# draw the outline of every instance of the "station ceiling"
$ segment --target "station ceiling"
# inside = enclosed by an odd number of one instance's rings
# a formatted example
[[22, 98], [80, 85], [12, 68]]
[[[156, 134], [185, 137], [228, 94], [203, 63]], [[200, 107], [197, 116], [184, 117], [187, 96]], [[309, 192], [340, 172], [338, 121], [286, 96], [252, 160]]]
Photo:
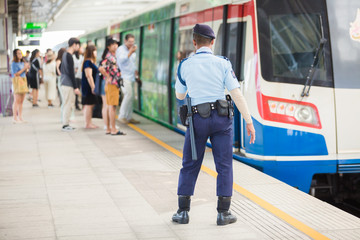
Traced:
[[46, 22], [48, 26], [45, 32], [52, 31], [82, 30], [86, 32], [90, 32], [106, 26], [138, 11], [142, 11], [149, 8], [158, 3], [170, 2], [173, 0], [8, 0], [9, 12], [12, 16], [14, 29], [18, 34], [20, 32], [22, 24], [29, 22]]

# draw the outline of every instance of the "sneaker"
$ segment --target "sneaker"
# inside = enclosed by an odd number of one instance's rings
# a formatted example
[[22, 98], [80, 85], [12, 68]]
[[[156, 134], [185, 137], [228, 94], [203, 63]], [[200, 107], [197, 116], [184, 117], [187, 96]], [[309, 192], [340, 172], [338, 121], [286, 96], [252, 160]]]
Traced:
[[130, 122], [125, 118], [121, 118], [119, 119], [120, 123], [127, 124]]
[[141, 122], [139, 121], [134, 119], [130, 119], [129, 122], [133, 124], [138, 124]]
[[75, 130], [76, 129], [68, 125], [64, 125], [62, 128], [62, 131], [69, 132], [71, 132]]
[[55, 106], [52, 104], [48, 104], [48, 108], [53, 108]]
[[40, 105], [36, 104], [31, 105], [36, 108], [36, 107], [40, 107], [38, 106]]

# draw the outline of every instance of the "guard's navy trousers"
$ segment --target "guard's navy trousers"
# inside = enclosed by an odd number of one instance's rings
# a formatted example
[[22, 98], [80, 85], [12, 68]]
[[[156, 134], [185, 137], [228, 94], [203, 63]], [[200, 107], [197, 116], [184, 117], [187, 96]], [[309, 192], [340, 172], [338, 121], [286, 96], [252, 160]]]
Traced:
[[232, 196], [233, 179], [232, 152], [233, 131], [232, 120], [226, 116], [219, 116], [216, 110], [212, 110], [210, 117], [206, 118], [202, 118], [199, 114], [194, 114], [193, 119], [196, 145], [198, 160], [193, 162], [192, 157], [190, 138], [190, 132], [188, 128], [185, 135], [185, 140], [183, 153], [182, 168], [180, 172], [178, 186], [178, 195], [184, 195], [189, 196], [193, 195], [196, 182], [202, 164], [207, 140], [209, 137], [212, 144], [212, 151], [218, 175], [217, 178], [217, 196], [222, 196], [227, 197]]

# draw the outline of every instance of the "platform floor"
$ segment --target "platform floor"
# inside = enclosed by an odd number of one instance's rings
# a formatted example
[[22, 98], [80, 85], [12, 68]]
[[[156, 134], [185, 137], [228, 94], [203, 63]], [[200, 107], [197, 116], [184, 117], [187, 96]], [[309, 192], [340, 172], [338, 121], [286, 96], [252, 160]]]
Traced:
[[[234, 224], [222, 227], [216, 226], [216, 205], [214, 167], [210, 148], [206, 153], [203, 170], [200, 174], [191, 207], [189, 225], [179, 225], [171, 222], [171, 217], [177, 208], [177, 187], [178, 173], [181, 166], [181, 153], [184, 137], [144, 118], [136, 116], [141, 122], [138, 126], [118, 124], [128, 136], [106, 136], [102, 128], [94, 130], [86, 130], [82, 128], [84, 123], [81, 112], [77, 112], [74, 125], [79, 128], [73, 133], [61, 132], [59, 107], [48, 109], [42, 101], [39, 109], [32, 109], [29, 102], [25, 103], [24, 116], [29, 123], [23, 124], [12, 124], [11, 118], [0, 117], [0, 240], [30, 239], [37, 240], [80, 240], [155, 239], [333, 239], [360, 239], [360, 219], [299, 191], [242, 163], [234, 161], [234, 192], [232, 210], [238, 217], [238, 221]], [[102, 127], [102, 119], [95, 119], [94, 123]], [[149, 139], [150, 135], [157, 139]]]

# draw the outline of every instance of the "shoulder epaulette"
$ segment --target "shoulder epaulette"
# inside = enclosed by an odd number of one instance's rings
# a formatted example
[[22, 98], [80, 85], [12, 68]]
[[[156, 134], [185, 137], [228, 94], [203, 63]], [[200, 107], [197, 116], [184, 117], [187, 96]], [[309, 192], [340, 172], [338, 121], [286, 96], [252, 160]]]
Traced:
[[186, 61], [188, 58], [184, 58], [180, 63], [178, 67], [177, 74], [179, 80], [182, 85], [186, 86], [186, 83], [181, 77], [180, 71], [182, 63]]
[[227, 57], [219, 55], [216, 55], [217, 57], [222, 58], [228, 61], [230, 61]]

